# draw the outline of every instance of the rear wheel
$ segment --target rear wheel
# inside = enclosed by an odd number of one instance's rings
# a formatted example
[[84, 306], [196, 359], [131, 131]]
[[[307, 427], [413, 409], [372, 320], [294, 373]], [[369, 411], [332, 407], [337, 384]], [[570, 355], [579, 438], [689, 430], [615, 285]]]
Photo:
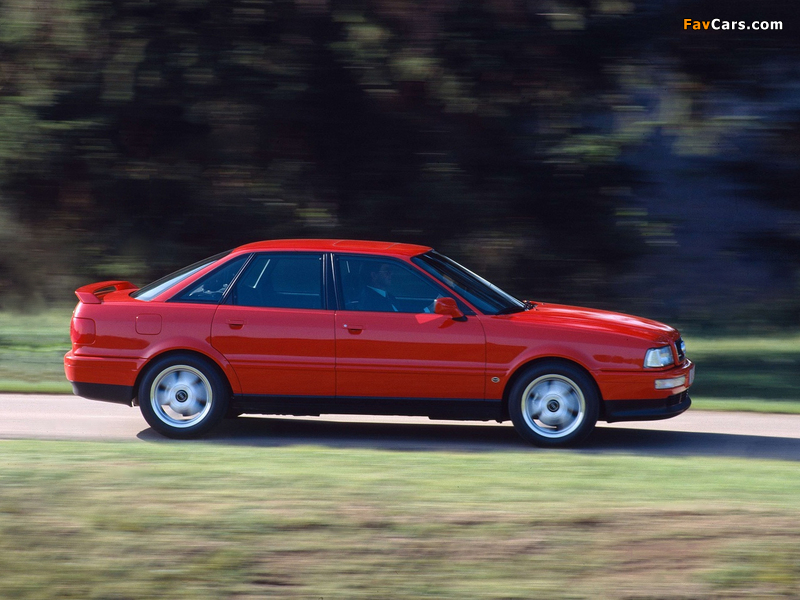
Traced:
[[200, 436], [215, 426], [226, 414], [229, 396], [227, 386], [216, 368], [204, 359], [187, 354], [169, 356], [156, 360], [147, 370], [140, 384], [138, 398], [141, 412], [150, 426], [163, 435], [174, 438], [188, 438]]
[[545, 362], [531, 367], [514, 383], [509, 393], [509, 414], [516, 430], [525, 439], [537, 445], [549, 447], [575, 445], [585, 440], [593, 429], [598, 418], [600, 397], [592, 380], [582, 369], [567, 363]]

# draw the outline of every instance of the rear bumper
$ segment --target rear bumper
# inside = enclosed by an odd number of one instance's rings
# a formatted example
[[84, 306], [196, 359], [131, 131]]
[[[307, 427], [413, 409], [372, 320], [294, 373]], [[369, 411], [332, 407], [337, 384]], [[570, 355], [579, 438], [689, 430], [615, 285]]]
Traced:
[[92, 384], [134, 386], [137, 376], [146, 359], [134, 359], [105, 356], [94, 356], [76, 355], [72, 350], [64, 356], [64, 369], [67, 380], [71, 382], [92, 382]]
[[691, 400], [686, 390], [684, 392], [660, 399], [636, 400], [613, 400], [604, 402], [605, 416], [604, 420], [609, 423], [623, 421], [635, 421], [658, 420], [671, 418], [681, 414], [691, 406]]
[[103, 357], [93, 357], [75, 356], [71, 351], [65, 355], [64, 362], [65, 374], [67, 379], [71, 384], [75, 395], [94, 400], [98, 400], [131, 405], [134, 397], [134, 384], [138, 365], [136, 361], [121, 359], [111, 359]]
[[134, 388], [131, 386], [78, 382], [71, 382], [74, 394], [84, 398], [131, 405], [134, 395]]

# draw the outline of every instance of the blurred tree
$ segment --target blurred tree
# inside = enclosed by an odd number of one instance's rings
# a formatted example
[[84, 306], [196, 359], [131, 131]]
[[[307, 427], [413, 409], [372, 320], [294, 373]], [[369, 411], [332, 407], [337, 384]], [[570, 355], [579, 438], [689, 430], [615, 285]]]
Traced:
[[[667, 8], [666, 14], [677, 21], [687, 17], [703, 22], [722, 17], [725, 21], [737, 23], [741, 29], [675, 37], [662, 35], [658, 43], [662, 53], [672, 59], [673, 82], [680, 78], [678, 87], [682, 108], [674, 116], [672, 127], [676, 142], [675, 152], [707, 157], [705, 175], [732, 182], [735, 190], [731, 197], [752, 201], [752, 215], [768, 215], [738, 233], [724, 251], [741, 257], [741, 262], [761, 263], [772, 275], [773, 286], [752, 285], [751, 301], [757, 311], [747, 311], [746, 319], [767, 318], [777, 323], [797, 325], [800, 320], [800, 206], [796, 196], [800, 155], [800, 39], [796, 34], [800, 21], [796, 1], [778, 0], [768, 3], [754, 3], [742, 0], [681, 1]], [[732, 308], [715, 310], [717, 319], [729, 314]], [[745, 312], [745, 307], [733, 307], [733, 311]]]
[[[73, 274], [77, 277], [125, 277], [140, 281], [225, 247], [260, 238], [299, 236], [384, 238], [436, 245], [522, 295], [580, 301], [612, 294], [619, 275], [646, 250], [648, 236], [665, 229], [650, 221], [636, 199], [642, 176], [620, 157], [646, 142], [656, 129], [669, 129], [690, 148], [717, 151], [720, 133], [731, 121], [706, 122], [703, 103], [711, 90], [727, 91], [731, 76], [744, 94], [747, 69], [765, 69], [765, 58], [739, 47], [734, 36], [723, 43], [727, 55], [709, 56], [708, 37], [687, 38], [679, 28], [696, 3], [543, 0], [478, 2], [393, 0], [335, 2], [326, 0], [64, 0], [7, 0], [0, 8], [0, 198], [22, 228], [60, 233], [28, 242], [44, 257], [33, 270]], [[7, 288], [21, 279], [6, 270]], [[729, 54], [743, 59], [732, 68]]]

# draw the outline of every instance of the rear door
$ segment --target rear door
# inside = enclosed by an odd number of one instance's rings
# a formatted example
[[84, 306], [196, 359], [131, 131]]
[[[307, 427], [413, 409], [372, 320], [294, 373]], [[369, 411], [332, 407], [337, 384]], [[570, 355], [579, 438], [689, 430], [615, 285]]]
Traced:
[[283, 397], [292, 396], [320, 396], [331, 397], [335, 395], [335, 370], [334, 311], [327, 308], [324, 287], [325, 267], [322, 253], [268, 253], [256, 254], [236, 281], [226, 300], [215, 313], [212, 328], [212, 345], [224, 354], [236, 372], [244, 395]]
[[485, 360], [485, 335], [480, 321], [474, 314], [461, 323], [448, 316], [433, 314], [433, 303], [438, 296], [453, 296], [406, 262], [391, 258], [341, 254], [335, 260], [340, 309], [335, 318], [337, 375], [336, 389], [338, 397], [377, 398], [383, 402], [399, 399], [415, 398], [476, 400], [484, 398]]

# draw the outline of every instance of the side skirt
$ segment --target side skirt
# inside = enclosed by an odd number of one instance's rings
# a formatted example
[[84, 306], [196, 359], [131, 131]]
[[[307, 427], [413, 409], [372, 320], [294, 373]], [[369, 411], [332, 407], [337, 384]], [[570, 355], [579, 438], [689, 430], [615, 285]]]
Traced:
[[461, 420], [507, 420], [501, 400], [466, 399], [390, 398], [340, 397], [277, 396], [234, 395], [232, 402], [232, 411], [242, 414], [265, 414], [303, 416], [318, 416], [322, 414], [354, 414], [375, 415], [426, 416], [432, 419]]

